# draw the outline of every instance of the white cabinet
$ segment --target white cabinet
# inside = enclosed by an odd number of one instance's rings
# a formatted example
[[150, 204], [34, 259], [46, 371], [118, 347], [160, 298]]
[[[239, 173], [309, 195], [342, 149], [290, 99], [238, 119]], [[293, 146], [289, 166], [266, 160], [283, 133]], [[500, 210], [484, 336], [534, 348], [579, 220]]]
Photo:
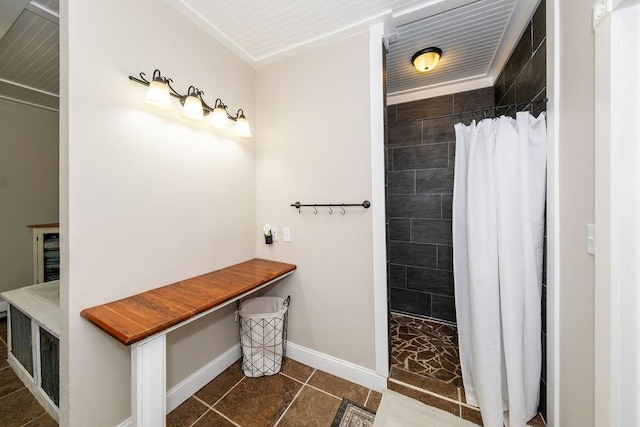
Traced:
[[29, 286], [0, 293], [0, 297], [9, 304], [7, 320], [7, 362], [20, 379], [47, 411], [55, 420], [59, 420], [59, 347], [60, 325], [59, 298], [59, 281], [53, 281], [41, 284]]
[[60, 265], [59, 234], [58, 224], [44, 224], [40, 225], [33, 225], [29, 226], [33, 232], [34, 277], [35, 284], [59, 280]]

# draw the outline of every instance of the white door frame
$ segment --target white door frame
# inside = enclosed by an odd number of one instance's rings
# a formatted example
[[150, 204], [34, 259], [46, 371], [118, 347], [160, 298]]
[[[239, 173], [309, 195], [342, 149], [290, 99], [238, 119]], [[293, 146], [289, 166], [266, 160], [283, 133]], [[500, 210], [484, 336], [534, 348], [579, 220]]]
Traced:
[[595, 426], [623, 426], [640, 425], [640, 351], [640, 123], [640, 0], [598, 0], [593, 8], [595, 39], [595, 142], [596, 146], [595, 177], [595, 220], [597, 228], [595, 272]]

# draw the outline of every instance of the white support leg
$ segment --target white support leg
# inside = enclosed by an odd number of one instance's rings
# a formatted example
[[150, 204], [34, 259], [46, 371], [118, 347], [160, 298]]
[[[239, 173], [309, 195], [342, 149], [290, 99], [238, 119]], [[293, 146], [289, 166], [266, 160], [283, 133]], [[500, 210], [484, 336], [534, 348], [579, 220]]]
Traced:
[[166, 335], [162, 334], [155, 337], [133, 345], [131, 349], [132, 355], [131, 361], [132, 373], [132, 418], [134, 427], [164, 427], [166, 412]]

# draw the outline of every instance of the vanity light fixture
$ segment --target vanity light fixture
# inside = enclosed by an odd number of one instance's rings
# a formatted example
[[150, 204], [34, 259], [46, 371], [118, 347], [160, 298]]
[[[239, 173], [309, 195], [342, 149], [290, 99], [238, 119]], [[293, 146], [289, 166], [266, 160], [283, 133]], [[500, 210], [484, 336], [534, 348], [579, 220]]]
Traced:
[[211, 125], [217, 128], [225, 128], [229, 127], [229, 116], [226, 105], [222, 103], [221, 98], [216, 99], [211, 119]]
[[214, 107], [209, 106], [202, 97], [204, 93], [194, 86], [189, 86], [188, 90], [186, 95], [181, 94], [174, 89], [171, 85], [172, 79], [162, 76], [160, 70], [154, 70], [151, 82], [145, 78], [146, 74], [141, 71], [140, 78], [129, 76], [129, 79], [135, 82], [149, 87], [145, 99], [145, 103], [163, 109], [169, 109], [171, 106], [171, 97], [177, 98], [183, 106], [181, 111], [181, 115], [189, 120], [203, 121], [205, 116], [211, 114], [211, 125], [217, 128], [233, 128], [235, 135], [243, 137], [251, 137], [250, 125], [244, 114], [243, 109], [239, 109], [235, 115], [230, 114], [227, 107], [220, 98], [216, 99]]
[[251, 137], [250, 125], [244, 114], [241, 108], [238, 112], [238, 116], [236, 120], [235, 130], [234, 130], [237, 135], [244, 137]]
[[171, 102], [169, 88], [170, 79], [162, 77], [159, 70], [155, 70], [153, 74], [153, 78], [149, 85], [145, 99], [145, 103], [163, 109], [167, 109], [171, 108]]
[[428, 47], [417, 52], [412, 56], [411, 61], [417, 71], [422, 72], [431, 71], [437, 64], [441, 57], [443, 52], [440, 48], [434, 47]]
[[193, 86], [190, 86], [186, 97], [183, 102], [183, 107], [181, 113], [182, 116], [188, 119], [196, 121], [204, 121], [204, 113], [203, 104], [201, 98], [202, 92]]
[[228, 111], [226, 105], [218, 98], [215, 103], [211, 119], [211, 125], [217, 128], [229, 128], [231, 125], [231, 121], [235, 121], [234, 133], [239, 136], [244, 137], [251, 137], [250, 125], [244, 114], [243, 110], [239, 109], [235, 116], [231, 115]]

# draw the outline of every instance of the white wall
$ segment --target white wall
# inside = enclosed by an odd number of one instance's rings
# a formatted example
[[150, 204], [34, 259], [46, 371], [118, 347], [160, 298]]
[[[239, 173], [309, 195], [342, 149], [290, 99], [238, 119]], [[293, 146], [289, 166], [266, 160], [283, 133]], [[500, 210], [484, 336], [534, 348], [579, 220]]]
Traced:
[[[121, 0], [105, 2], [61, 2], [62, 113], [61, 136], [69, 139], [61, 145], [61, 219], [63, 252], [62, 311], [69, 314], [62, 322], [61, 378], [62, 388], [62, 426], [114, 426], [130, 416], [130, 351], [79, 316], [80, 310], [256, 257], [255, 142], [216, 133], [207, 123], [194, 123], [180, 118], [176, 110], [160, 113], [143, 104], [145, 88], [126, 78], [143, 71], [150, 75], [155, 67], [174, 80], [174, 87], [185, 93], [189, 85], [197, 85], [211, 103], [219, 96], [233, 109], [243, 107], [248, 119], [254, 124], [254, 71], [165, 3], [149, 0], [130, 2]], [[186, 333], [174, 332], [168, 336], [168, 389], [238, 342], [231, 307], [212, 324], [205, 319], [191, 325]]]
[[58, 222], [58, 113], [43, 109], [0, 99], [0, 127], [2, 134], [0, 141], [0, 216], [0, 234], [2, 241], [0, 248], [0, 292], [33, 284], [33, 255], [32, 232], [26, 225]]
[[[331, 216], [326, 208], [320, 208], [316, 216], [311, 208], [304, 208], [300, 214], [289, 204], [299, 201], [303, 203], [360, 203], [366, 199], [375, 204], [383, 204], [385, 199], [372, 200], [371, 156], [383, 156], [371, 151], [370, 68], [369, 32], [258, 69], [256, 77], [257, 140], [257, 223], [260, 228], [266, 223], [279, 227], [280, 241], [269, 246], [258, 236], [258, 256], [297, 264], [299, 270], [273, 294], [291, 295], [288, 338], [291, 342], [369, 369], [375, 369], [372, 209], [348, 208], [344, 216], [336, 208]], [[291, 227], [291, 243], [282, 242], [283, 227]], [[381, 127], [382, 102], [380, 98], [380, 123]]]
[[555, 286], [557, 299], [553, 310], [559, 317], [556, 331], [559, 357], [559, 369], [556, 373], [559, 386], [557, 390], [556, 426], [594, 426], [594, 258], [586, 253], [586, 223], [594, 223], [594, 40], [591, 16], [593, 0], [579, 0], [563, 1], [555, 0], [548, 3], [556, 19], [553, 25], [549, 24], [557, 71], [551, 94], [554, 104], [553, 111], [555, 127], [554, 142], [557, 146], [557, 178], [558, 204], [556, 214], [556, 251], [554, 264], [557, 271]]

